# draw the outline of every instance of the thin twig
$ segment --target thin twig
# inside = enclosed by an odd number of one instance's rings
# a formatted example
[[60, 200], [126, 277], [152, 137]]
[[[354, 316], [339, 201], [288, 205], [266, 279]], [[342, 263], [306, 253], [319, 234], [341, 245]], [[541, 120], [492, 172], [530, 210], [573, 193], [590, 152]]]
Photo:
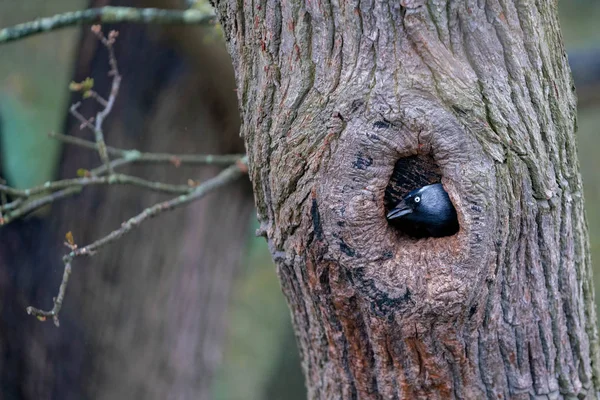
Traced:
[[79, 187], [81, 188], [92, 185], [131, 185], [171, 194], [183, 194], [187, 193], [191, 190], [190, 186], [182, 185], [175, 185], [158, 182], [150, 181], [130, 175], [120, 174], [115, 174], [107, 176], [94, 176], [54, 181], [49, 181], [42, 185], [26, 189], [17, 189], [4, 185], [0, 185], [0, 192], [17, 197], [30, 197], [42, 193], [55, 191], [71, 187]]
[[[83, 187], [70, 187], [26, 202], [26, 198], [20, 197], [5, 205], [0, 207], [0, 211], [7, 213], [4, 217], [0, 224], [1, 225], [7, 224], [39, 208], [56, 201], [80, 193]], [[111, 161], [112, 168], [116, 168], [131, 163], [131, 160], [121, 158]], [[90, 176], [99, 176], [106, 172], [106, 167], [103, 165], [89, 171]]]
[[0, 207], [0, 212], [4, 212], [12, 210], [20, 206], [25, 200], [24, 198], [18, 198], [10, 202], [4, 202]]
[[[132, 176], [120, 174], [115, 174], [101, 177], [108, 169], [103, 165], [89, 171], [89, 177], [49, 182], [43, 185], [27, 189], [16, 189], [0, 184], [0, 195], [8, 194], [17, 198], [12, 201], [0, 206], [0, 226], [5, 225], [33, 211], [53, 202], [78, 194], [87, 186], [106, 184], [129, 184], [169, 193], [188, 193], [196, 188], [183, 185], [171, 185], [158, 182], [148, 181]], [[133, 157], [111, 160], [112, 169], [135, 162], [140, 160]], [[27, 198], [51, 190], [56, 191], [32, 200], [27, 200]], [[235, 161], [239, 163], [243, 156], [238, 156]]]
[[50, 194], [24, 203], [13, 211], [10, 212], [4, 215], [4, 219], [0, 225], [5, 225], [46, 205], [67, 197], [77, 194], [83, 189], [80, 187], [71, 187]]
[[183, 11], [179, 10], [166, 10], [151, 8], [140, 8], [107, 6], [100, 8], [95, 8], [79, 11], [65, 13], [20, 24], [0, 30], [0, 44], [25, 38], [37, 34], [56, 30], [67, 27], [89, 23], [117, 23], [121, 22], [163, 24], [203, 25], [215, 23], [216, 19], [214, 11], [210, 10], [191, 9]]
[[109, 115], [112, 110], [119, 91], [121, 79], [118, 68], [113, 46], [118, 35], [117, 31], [110, 31], [108, 37], [104, 36], [99, 25], [93, 25], [92, 31], [106, 48], [109, 55], [109, 61], [110, 67], [109, 76], [112, 76], [112, 82], [110, 94], [105, 107], [101, 111], [97, 113], [94, 128], [95, 138], [99, 154], [102, 162], [107, 168], [108, 174], [112, 176], [113, 172], [104, 139], [102, 123], [103, 124], [105, 118]]
[[212, 191], [233, 181], [247, 172], [247, 157], [244, 157], [240, 162], [233, 165], [224, 170], [215, 177], [194, 188], [192, 192], [156, 204], [121, 224], [121, 227], [113, 231], [104, 237], [86, 246], [79, 248], [75, 246], [70, 246], [72, 251], [63, 257], [63, 261], [65, 266], [62, 280], [57, 297], [53, 299], [53, 308], [48, 311], [41, 310], [30, 306], [26, 308], [28, 314], [36, 316], [39, 320], [44, 320], [51, 316], [56, 326], [59, 326], [59, 320], [58, 316], [62, 306], [71, 271], [71, 264], [74, 259], [81, 256], [88, 256], [93, 255], [96, 251], [126, 235], [143, 222], [158, 215], [163, 212], [177, 208], [196, 200], [200, 199]]
[[96, 92], [92, 90], [89, 90], [88, 93], [90, 98], [92, 98], [96, 100], [101, 106], [106, 107], [107, 107], [108, 104], [106, 100]]
[[[183, 154], [155, 153], [147, 153], [132, 149], [132, 150], [119, 149], [110, 146], [106, 146], [107, 152], [111, 155], [129, 159], [135, 162], [164, 163], [169, 163], [177, 165], [182, 164], [198, 164], [221, 165], [229, 165], [234, 163], [244, 156], [243, 154], [217, 155]], [[57, 139], [66, 143], [97, 151], [97, 146], [95, 142], [68, 135], [54, 133], [50, 133], [49, 136]]]
[[[118, 159], [112, 160], [110, 164], [113, 169], [129, 164], [133, 162], [133, 160], [128, 159], [124, 158], [120, 158]], [[95, 168], [89, 171], [91, 177], [92, 176], [99, 176], [104, 174], [107, 172], [107, 168], [104, 164], [100, 166]]]
[[92, 123], [93, 119], [91, 120], [86, 119], [82, 114], [78, 112], [78, 108], [81, 106], [81, 102], [77, 102], [75, 103], [70, 106], [69, 111], [81, 124], [80, 129], [87, 127], [93, 131], [95, 131], [95, 127]]
[[70, 275], [72, 270], [71, 266], [71, 262], [66, 262], [63, 273], [63, 277], [60, 285], [59, 290], [57, 297], [53, 298], [54, 307], [50, 311], [46, 311], [30, 306], [26, 307], [26, 312], [30, 315], [35, 315], [40, 321], [45, 321], [47, 317], [52, 317], [54, 323], [56, 327], [60, 327], [60, 322], [58, 317], [58, 313], [60, 312], [64, 298]]

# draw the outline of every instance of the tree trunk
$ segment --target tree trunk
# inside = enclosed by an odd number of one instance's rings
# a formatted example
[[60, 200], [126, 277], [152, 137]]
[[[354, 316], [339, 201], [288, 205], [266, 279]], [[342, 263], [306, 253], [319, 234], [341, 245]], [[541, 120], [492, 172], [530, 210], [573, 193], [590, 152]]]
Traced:
[[[594, 398], [599, 388], [598, 342], [583, 194], [575, 144], [576, 108], [574, 88], [562, 40], [554, 1], [506, 0], [301, 1], [255, 0], [251, 6], [235, 0], [216, 0], [236, 72], [242, 116], [242, 130], [250, 160], [250, 172], [263, 233], [267, 238], [292, 312], [310, 398], [428, 399], [445, 398]], [[385, 219], [386, 208], [412, 187], [440, 179], [458, 211], [460, 231], [452, 237], [413, 239], [395, 230]]]

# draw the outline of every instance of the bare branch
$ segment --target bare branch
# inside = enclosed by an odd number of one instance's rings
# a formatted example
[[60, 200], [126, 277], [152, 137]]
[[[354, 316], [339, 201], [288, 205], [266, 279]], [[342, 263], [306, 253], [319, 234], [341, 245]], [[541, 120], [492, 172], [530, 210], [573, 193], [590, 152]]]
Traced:
[[[169, 163], [177, 165], [182, 164], [197, 164], [220, 165], [229, 165], [236, 162], [245, 155], [241, 154], [219, 155], [183, 154], [155, 153], [145, 153], [134, 149], [128, 150], [107, 146], [107, 152], [111, 155], [120, 157], [131, 160], [135, 162], [162, 163]], [[94, 142], [72, 136], [50, 132], [49, 136], [67, 143], [90, 149], [97, 151], [97, 146]]]
[[54, 323], [56, 327], [60, 326], [58, 315], [61, 309], [69, 279], [72, 270], [71, 266], [71, 262], [66, 262], [65, 265], [62, 279], [57, 297], [53, 298], [54, 307], [50, 311], [46, 311], [29, 306], [25, 309], [28, 314], [36, 316], [40, 321], [45, 321], [47, 317], [52, 317]]
[[[23, 197], [19, 197], [11, 202], [4, 205], [0, 206], [0, 212], [6, 213], [11, 211], [0, 219], [0, 225], [7, 224], [35, 210], [53, 202], [79, 193], [80, 193], [83, 187], [76, 186], [54, 192], [45, 196], [28, 201]], [[112, 168], [114, 168], [128, 164], [132, 162], [132, 160], [122, 158], [111, 161]], [[103, 165], [89, 171], [90, 176], [96, 176], [101, 175], [107, 171], [106, 166]], [[3, 192], [0, 192], [0, 194], [7, 195]]]
[[77, 102], [73, 104], [72, 104], [68, 111], [81, 123], [80, 128], [81, 129], [87, 127], [93, 131], [95, 131], [95, 127], [92, 123], [93, 119], [87, 119], [80, 113], [79, 113], [78, 109], [81, 105], [81, 102]]
[[[99, 154], [102, 162], [102, 166], [91, 171], [84, 171], [84, 177], [43, 183], [45, 184], [27, 189], [16, 189], [0, 183], [0, 193], [4, 199], [0, 205], [0, 225], [6, 224], [40, 207], [66, 197], [79, 193], [84, 187], [92, 185], [115, 184], [133, 185], [161, 192], [181, 194], [189, 194], [195, 185], [193, 181], [187, 185], [175, 185], [158, 182], [154, 182], [128, 175], [114, 173], [114, 167], [132, 162], [142, 157], [155, 161], [168, 161], [177, 166], [183, 161], [175, 155], [157, 154], [144, 154], [134, 151], [127, 151], [110, 148], [112, 152], [118, 154], [121, 158], [111, 161], [108, 148], [105, 144], [102, 125], [105, 119], [113, 109], [119, 91], [121, 79], [113, 46], [119, 34], [113, 30], [105, 37], [99, 25], [93, 25], [91, 30], [108, 50], [110, 70], [108, 74], [112, 77], [111, 90], [107, 101], [95, 92], [92, 96], [93, 79], [88, 78], [81, 83], [72, 82], [70, 86], [71, 90], [82, 92], [84, 97], [91, 97], [105, 107], [97, 113], [95, 120], [84, 117], [78, 110], [82, 102], [74, 103], [70, 108], [70, 113], [81, 122], [81, 129], [87, 127], [95, 133], [95, 142], [62, 135], [58, 137], [67, 142], [78, 144], [84, 147], [95, 149]], [[213, 160], [213, 156], [201, 156], [207, 163]], [[18, 198], [9, 203], [5, 199], [7, 195]], [[46, 194], [39, 198], [30, 199], [41, 194]], [[106, 172], [109, 176], [99, 176]]]
[[5, 225], [46, 205], [56, 201], [79, 193], [83, 189], [80, 187], [70, 187], [33, 200], [24, 202], [24, 198], [20, 198], [6, 205], [6, 207], [2, 210], [5, 212], [9, 210], [8, 206], [10, 206], [16, 202], [16, 206], [11, 208], [15, 210], [5, 215], [0, 222], [0, 226]]
[[62, 258], [65, 266], [62, 280], [57, 297], [53, 299], [54, 306], [51, 310], [46, 311], [30, 306], [26, 309], [28, 314], [33, 315], [42, 321], [51, 316], [55, 325], [59, 327], [59, 313], [63, 303], [66, 290], [71, 272], [71, 263], [77, 257], [93, 255], [96, 251], [109, 244], [117, 240], [131, 231], [145, 221], [163, 212], [177, 208], [196, 200], [200, 199], [212, 191], [233, 181], [243, 175], [247, 172], [247, 157], [244, 157], [240, 162], [233, 165], [224, 170], [215, 177], [194, 188], [191, 192], [157, 204], [144, 210], [139, 214], [122, 223], [121, 227], [113, 231], [104, 237], [84, 247], [70, 246], [72, 251]]
[[[63, 257], [64, 271], [58, 294], [53, 300], [53, 307], [49, 311], [27, 306], [27, 313], [44, 321], [50, 316], [58, 328], [60, 314], [72, 269], [72, 263], [76, 257], [92, 255], [99, 249], [117, 240], [131, 231], [145, 221], [161, 213], [184, 205], [201, 198], [211, 191], [232, 181], [247, 172], [247, 157], [231, 156], [157, 154], [111, 148], [105, 145], [102, 124], [113, 109], [120, 88], [121, 78], [113, 47], [119, 32], [111, 31], [106, 38], [98, 25], [94, 25], [91, 30], [108, 50], [110, 69], [109, 74], [112, 78], [111, 90], [107, 100], [92, 90], [93, 80], [89, 78], [80, 83], [73, 82], [70, 86], [71, 90], [83, 92], [83, 98], [92, 98], [104, 108], [96, 114], [95, 119], [88, 119], [78, 111], [80, 103], [73, 104], [70, 108], [70, 112], [81, 124], [81, 129], [88, 127], [95, 135], [95, 142], [63, 135], [51, 135], [65, 142], [96, 150], [100, 156], [103, 165], [90, 171], [82, 171], [84, 176], [80, 178], [59, 180], [28, 189], [11, 188], [4, 181], [0, 182], [0, 225], [8, 223], [36, 209], [68, 196], [78, 193], [85, 187], [92, 185], [109, 184], [128, 184], [163, 192], [180, 194], [176, 197], [156, 204], [121, 224], [121, 227], [88, 245], [80, 248], [75, 244], [71, 232], [67, 233], [67, 245], [71, 251]], [[137, 161], [156, 162], [169, 162], [177, 166], [184, 162], [210, 164], [234, 164], [223, 170], [220, 174], [200, 185], [190, 179], [187, 185], [175, 185], [150, 181], [133, 176], [115, 173], [113, 168]], [[60, 15], [52, 18], [21, 25], [11, 28], [0, 30], [0, 43], [13, 40], [43, 31], [55, 29], [72, 24], [85, 22], [90, 15], [85, 12]], [[125, 8], [106, 7], [95, 11], [101, 12], [94, 17], [106, 22], [118, 22], [107, 17], [106, 11], [116, 10], [136, 12], [141, 10]], [[146, 9], [147, 13], [164, 17], [173, 16], [171, 11]], [[108, 154], [120, 157], [111, 161]], [[214, 19], [214, 14], [210, 13], [210, 19]], [[13, 197], [9, 203], [7, 196]], [[197, 11], [190, 14], [197, 15]]]
[[110, 94], [104, 109], [97, 113], [94, 128], [95, 138], [99, 155], [103, 163], [106, 167], [109, 175], [113, 175], [113, 170], [108, 155], [104, 138], [102, 125], [105, 118], [109, 115], [112, 110], [120, 88], [121, 76], [119, 73], [113, 46], [118, 35], [117, 31], [110, 31], [107, 39], [102, 32], [100, 25], [93, 25], [92, 31], [106, 48], [108, 50], [110, 67], [109, 76], [113, 76]]
[[6, 195], [5, 193], [1, 193], [0, 195], [2, 195], [3, 199], [4, 200], [0, 206], [0, 212], [4, 212], [12, 210], [18, 207], [25, 199], [23, 198], [19, 198], [9, 202], [6, 201]]
[[108, 106], [107, 100], [106, 100], [96, 92], [92, 90], [89, 90], [89, 97], [95, 99], [101, 106], [106, 107]]
[[151, 8], [140, 8], [107, 6], [105, 7], [65, 13], [20, 24], [0, 30], [0, 44], [21, 39], [26, 37], [67, 27], [89, 23], [117, 23], [122, 22], [139, 23], [196, 25], [205, 25], [214, 23], [217, 19], [213, 11], [196, 9], [182, 10], [166, 10]]
[[122, 174], [115, 174], [101, 177], [94, 176], [54, 181], [49, 181], [42, 185], [27, 189], [17, 189], [4, 185], [0, 184], [0, 192], [13, 196], [27, 198], [41, 193], [50, 192], [72, 187], [77, 187], [81, 188], [92, 185], [132, 185], [153, 190], [155, 191], [173, 194], [183, 194], [187, 193], [191, 190], [190, 186], [182, 185], [175, 185], [158, 182], [149, 181], [138, 177]]

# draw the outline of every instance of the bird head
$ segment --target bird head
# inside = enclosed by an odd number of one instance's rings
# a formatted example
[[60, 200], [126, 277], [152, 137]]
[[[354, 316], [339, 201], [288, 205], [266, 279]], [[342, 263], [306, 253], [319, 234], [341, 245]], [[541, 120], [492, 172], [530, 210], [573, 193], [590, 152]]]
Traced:
[[444, 236], [456, 233], [458, 226], [457, 215], [454, 207], [448, 195], [441, 184], [436, 184], [428, 185], [412, 191], [405, 196], [387, 215], [387, 219], [394, 222], [399, 221], [413, 225], [422, 230], [424, 230], [431, 236]]

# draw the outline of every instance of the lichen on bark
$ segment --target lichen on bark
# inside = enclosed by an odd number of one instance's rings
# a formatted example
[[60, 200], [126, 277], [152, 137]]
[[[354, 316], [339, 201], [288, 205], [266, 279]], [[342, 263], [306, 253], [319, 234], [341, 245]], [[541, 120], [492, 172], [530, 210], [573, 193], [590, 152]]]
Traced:
[[[217, 0], [217, 6], [235, 67], [245, 139], [261, 230], [269, 242], [293, 316], [310, 398], [466, 398], [595, 397], [598, 390], [598, 345], [582, 187], [575, 145], [576, 105], [573, 84], [561, 38], [555, 3], [529, 0], [257, 1]], [[416, 156], [431, 158], [457, 210], [461, 229], [456, 236], [415, 240], [394, 230], [385, 219], [385, 192], [399, 159]]]

